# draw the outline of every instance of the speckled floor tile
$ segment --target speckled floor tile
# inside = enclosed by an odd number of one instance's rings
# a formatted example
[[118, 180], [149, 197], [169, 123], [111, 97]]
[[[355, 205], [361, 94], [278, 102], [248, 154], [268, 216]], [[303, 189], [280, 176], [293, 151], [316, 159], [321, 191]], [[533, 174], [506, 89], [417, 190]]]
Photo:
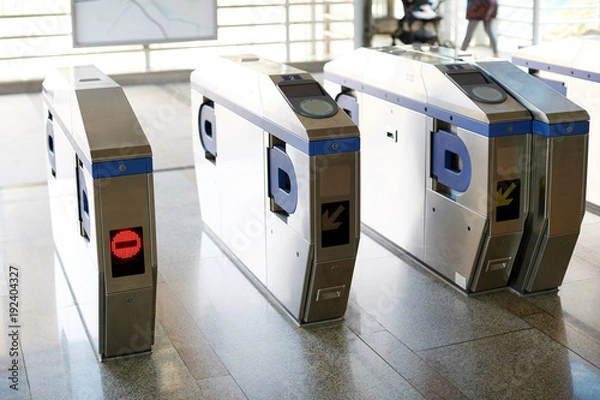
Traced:
[[294, 321], [277, 306], [270, 303], [227, 257], [222, 256], [218, 258], [212, 258], [190, 261], [170, 266], [163, 273], [167, 282], [181, 303], [204, 334], [211, 345], [219, 355], [221, 350], [244, 351], [250, 340], [267, 340], [271, 337], [280, 337], [294, 335], [297, 329]]
[[583, 224], [585, 225], [595, 223], [600, 223], [600, 215], [595, 214], [589, 211], [586, 211], [584, 215], [584, 217], [582, 223]]
[[[222, 256], [221, 250], [202, 232], [202, 224], [195, 179], [195, 172], [192, 168], [187, 170], [167, 171], [154, 173], [155, 189], [155, 198], [159, 271], [162, 266], [187, 260]], [[172, 193], [177, 193], [176, 197]]]
[[362, 259], [371, 259], [383, 257], [388, 257], [393, 255], [390, 252], [378, 244], [371, 238], [363, 234], [360, 239], [358, 251], [357, 258]]
[[[20, 348], [26, 368], [26, 376], [22, 376], [23, 389], [29, 384], [32, 398], [39, 399], [62, 398], [115, 398], [177, 398], [182, 399], [203, 398], [199, 387], [159, 323], [156, 327], [156, 341], [151, 354], [108, 361], [100, 364], [90, 343], [76, 307], [71, 301], [68, 286], [57, 264], [48, 266], [50, 270], [54, 269], [54, 279], [41, 280], [50, 290], [25, 290], [19, 294], [22, 301], [38, 304], [19, 311]], [[3, 338], [10, 332], [8, 323], [0, 326], [0, 333]], [[3, 345], [2, 354], [7, 355]]]
[[544, 312], [526, 317], [528, 322], [539, 330], [591, 363], [600, 368], [600, 342], [595, 341], [567, 324], [562, 320], [552, 316]]
[[0, 246], [0, 297], [7, 297], [9, 293], [9, 286], [8, 288], [9, 280], [8, 281], [9, 276], [10, 264], [6, 260], [4, 252], [3, 246]]
[[[159, 278], [156, 337], [152, 353], [98, 363], [53, 250], [46, 183], [46, 150], [40, 94], [0, 96], [0, 115], [11, 124], [10, 134], [2, 137], [0, 144], [0, 315], [0, 398], [45, 400], [58, 398], [95, 399], [358, 399], [479, 398], [542, 399], [599, 398], [600, 320], [596, 311], [600, 308], [600, 216], [586, 213], [579, 242], [562, 287], [555, 293], [522, 297], [503, 291], [468, 297], [422, 267], [416, 267], [363, 234], [346, 316], [335, 322], [299, 327], [282, 309], [268, 300], [224, 255], [203, 230], [193, 165], [189, 82], [175, 84], [127, 86], [125, 91], [153, 147]], [[10, 362], [6, 313], [8, 290], [5, 268], [12, 263], [21, 270], [20, 295], [22, 300], [19, 362], [26, 367], [18, 394], [5, 385]]]
[[104, 394], [104, 398], [111, 399], [139, 398], [144, 399], [196, 399], [203, 400], [203, 396], [200, 388], [159, 323], [156, 328], [156, 340], [151, 354], [107, 361], [102, 364], [102, 378]]
[[21, 185], [42, 182], [46, 180], [46, 144], [44, 134], [44, 126], [45, 120], [42, 116], [42, 106], [41, 93], [30, 93], [26, 94], [18, 94], [7, 96], [0, 96], [1, 107], [0, 108], [0, 120], [3, 128], [0, 149], [0, 172], [0, 187], [8, 185]]
[[600, 243], [600, 222], [590, 222], [583, 225], [576, 245], [574, 253], [583, 259], [594, 265], [600, 265], [600, 249], [597, 244]]
[[504, 334], [450, 346], [423, 351], [418, 354], [470, 399], [592, 399], [600, 397], [600, 370], [539, 331], [535, 329], [526, 329], [521, 331]]
[[534, 305], [518, 294], [513, 293], [507, 290], [501, 290], [483, 294], [477, 296], [477, 299], [492, 304], [494, 304], [520, 317], [525, 317], [534, 314], [543, 312], [542, 310]]
[[0, 244], [5, 244], [13, 242], [17, 242], [30, 243], [37, 240], [48, 241], [51, 239], [51, 224], [49, 216], [49, 206], [47, 185], [42, 184], [40, 185], [34, 185], [22, 186], [8, 189], [4, 188], [0, 188], [0, 201], [3, 207], [0, 207]]
[[396, 337], [414, 351], [432, 348], [526, 328], [528, 324], [511, 313], [481, 300], [477, 296], [469, 297], [448, 286], [448, 284], [424, 269], [413, 267], [394, 257], [358, 261], [356, 266], [351, 299]]
[[[30, 389], [23, 356], [19, 313], [10, 312], [12, 306], [14, 307], [14, 299], [11, 300], [7, 289], [8, 282], [0, 278], [0, 285], [4, 286], [2, 292], [8, 294], [0, 296], [0, 330], [0, 398], [10, 400], [31, 399]], [[2, 262], [2, 258], [0, 256], [0, 277], [4, 277], [4, 269], [8, 270], [8, 266]]]
[[228, 375], [228, 371], [217, 356], [198, 327], [194, 322], [178, 300], [166, 282], [158, 286], [157, 295], [157, 319], [163, 327], [186, 366], [194, 378], [198, 381], [213, 377], [223, 377]]
[[240, 389], [236, 382], [235, 382], [231, 376], [221, 376], [223, 377], [207, 378], [199, 382], [203, 395], [206, 400], [246, 400], [247, 398]]
[[527, 298], [528, 301], [557, 318], [561, 319], [565, 322], [594, 340], [600, 344], [600, 313], [597, 312], [600, 308], [600, 278], [595, 278], [563, 284], [557, 292], [532, 296]]
[[32, 399], [31, 394], [28, 386], [26, 380], [25, 382], [21, 381], [13, 388], [10, 386], [15, 384], [5, 378], [11, 378], [4, 370], [0, 370], [2, 373], [2, 384], [0, 387], [0, 397], [4, 400], [19, 400]]
[[[268, 301], [237, 269], [227, 258], [200, 260], [198, 267], [189, 263], [171, 267], [165, 278], [195, 321], [244, 394], [250, 399], [279, 398], [362, 398], [396, 398], [400, 395], [419, 399], [418, 393], [377, 356], [340, 321], [331, 325], [300, 328]], [[188, 290], [190, 282], [194, 282], [194, 290]], [[177, 275], [172, 274], [177, 266]]]
[[156, 340], [151, 353], [124, 358], [107, 360], [103, 363], [99, 362], [85, 332], [75, 306], [58, 308], [56, 315], [26, 319], [23, 324], [23, 348], [27, 370], [27, 374], [31, 387], [32, 398], [41, 399], [66, 398], [107, 399], [138, 398], [187, 399], [191, 398], [202, 399], [201, 390], [160, 325], [156, 324]]
[[42, 315], [36, 312], [31, 312], [23, 316], [22, 332], [23, 336], [23, 348], [32, 398], [40, 399], [47, 398], [83, 398], [100, 399], [104, 397], [99, 363], [85, 331], [76, 307], [72, 306], [58, 308], [55, 312]]
[[413, 352], [387, 331], [383, 331], [365, 335], [361, 335], [361, 339], [383, 359], [388, 363], [405, 379], [425, 397], [429, 399], [449, 400], [454, 399], [467, 399], [464, 395], [417, 355]]
[[563, 281], [562, 285], [573, 282], [583, 280], [596, 278], [600, 278], [600, 263], [596, 262], [592, 263], [583, 258], [579, 256], [579, 252], [573, 255], [570, 261], [566, 272]]
[[250, 337], [243, 351], [224, 350], [220, 355], [238, 384], [249, 399], [263, 399], [267, 398], [286, 399], [329, 399], [333, 398], [348, 399], [416, 399], [424, 398], [417, 391], [382, 359], [371, 351], [367, 345], [341, 324], [318, 329], [299, 329], [295, 335], [280, 336], [275, 334], [266, 340], [254, 340]]
[[347, 307], [344, 317], [344, 322], [356, 335], [361, 335], [382, 331], [386, 329], [378, 322], [355, 303], [354, 301], [350, 300]]
[[37, 241], [29, 244], [21, 243], [13, 243], [6, 252], [8, 263], [18, 270], [20, 304], [20, 311], [24, 312], [31, 311], [36, 311], [41, 313], [54, 310], [54, 308], [75, 304], [65, 281], [60, 262], [54, 250], [53, 242], [45, 242]]

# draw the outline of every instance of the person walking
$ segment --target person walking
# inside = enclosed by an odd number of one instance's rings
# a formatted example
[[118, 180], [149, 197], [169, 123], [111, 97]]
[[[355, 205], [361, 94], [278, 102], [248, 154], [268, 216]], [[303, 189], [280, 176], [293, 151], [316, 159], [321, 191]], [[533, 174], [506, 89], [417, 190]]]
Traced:
[[468, 0], [467, 7], [466, 17], [468, 21], [467, 31], [461, 48], [463, 51], [467, 49], [472, 39], [473, 34], [479, 22], [483, 21], [485, 30], [490, 40], [490, 45], [492, 48], [494, 57], [498, 57], [498, 49], [497, 38], [493, 29], [493, 21], [496, 16], [498, 7], [496, 0]]

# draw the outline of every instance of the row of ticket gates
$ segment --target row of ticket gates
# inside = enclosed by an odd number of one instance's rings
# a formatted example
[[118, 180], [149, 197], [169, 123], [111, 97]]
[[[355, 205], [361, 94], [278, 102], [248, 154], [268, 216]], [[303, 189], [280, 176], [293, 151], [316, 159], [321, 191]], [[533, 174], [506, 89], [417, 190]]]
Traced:
[[[203, 228], [252, 281], [300, 324], [340, 318], [346, 310], [361, 229], [382, 243], [399, 248], [468, 294], [507, 287], [524, 294], [555, 289], [561, 284], [575, 245], [584, 213], [589, 117], [586, 111], [513, 64], [503, 61], [470, 63], [412, 47], [360, 48], [325, 65], [324, 87], [304, 71], [250, 55], [207, 58], [191, 76], [194, 157]], [[91, 339], [101, 359], [149, 351], [154, 339], [157, 261], [151, 148], [120, 86], [92, 66], [56, 71], [43, 82], [49, 162], [49, 189], [53, 233], [57, 252]]]

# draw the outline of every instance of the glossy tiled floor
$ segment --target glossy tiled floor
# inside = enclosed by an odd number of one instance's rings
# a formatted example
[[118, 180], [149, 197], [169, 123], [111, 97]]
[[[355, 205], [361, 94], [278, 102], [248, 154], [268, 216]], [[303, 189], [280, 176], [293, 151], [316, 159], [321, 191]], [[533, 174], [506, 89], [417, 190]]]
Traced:
[[[152, 354], [97, 363], [53, 249], [45, 175], [46, 158], [42, 131], [41, 98], [38, 94], [0, 95], [0, 303], [0, 399], [92, 399], [97, 398], [236, 399], [599, 399], [600, 391], [600, 217], [587, 213], [578, 245], [564, 283], [558, 292], [522, 298], [504, 290], [468, 298], [428, 271], [390, 253], [367, 237], [362, 237], [348, 312], [343, 320], [300, 329], [257, 291], [202, 231], [191, 153], [189, 84], [126, 87], [126, 92], [154, 148], [159, 266], [156, 341]], [[8, 277], [10, 265], [19, 269], [19, 357], [11, 356]], [[19, 362], [18, 392], [10, 388], [10, 368], [13, 358]]]

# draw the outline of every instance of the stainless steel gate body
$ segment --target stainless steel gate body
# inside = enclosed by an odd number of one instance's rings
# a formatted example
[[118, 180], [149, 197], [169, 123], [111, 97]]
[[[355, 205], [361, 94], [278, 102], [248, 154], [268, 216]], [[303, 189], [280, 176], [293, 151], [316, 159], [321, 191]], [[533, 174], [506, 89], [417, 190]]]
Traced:
[[529, 195], [529, 212], [516, 265], [510, 280], [510, 286], [522, 294], [554, 289], [561, 285], [576, 243], [585, 210], [588, 145], [589, 116], [587, 112], [540, 81], [508, 62], [499, 62], [481, 62], [477, 64], [490, 74], [502, 86], [530, 110], [533, 117], [532, 129], [531, 188]]
[[346, 308], [359, 238], [359, 140], [357, 127], [308, 73], [252, 55], [223, 57], [207, 57], [192, 74], [192, 118], [195, 164], [201, 211], [206, 230], [258, 287], [267, 290], [300, 324], [342, 317]]
[[387, 241], [407, 251], [466, 292], [477, 292], [506, 286], [522, 236], [527, 207], [530, 113], [478, 68], [466, 63], [406, 48], [360, 49], [325, 64], [325, 85], [329, 92], [335, 94], [339, 103], [360, 124], [362, 148], [362, 222]]
[[92, 65], [53, 71], [43, 82], [44, 115], [46, 119], [45, 131], [48, 154], [48, 186], [53, 233], [56, 250], [93, 346], [101, 359], [129, 354], [149, 351], [154, 340], [157, 265], [156, 252], [152, 160], [151, 148], [120, 86]]
[[596, 156], [600, 153], [600, 64], [598, 55], [600, 51], [600, 36], [598, 32], [578, 37], [571, 37], [520, 49], [512, 53], [512, 63], [528, 68], [530, 72], [563, 93], [569, 99], [587, 111], [590, 115], [588, 145], [590, 156], [587, 163], [586, 199], [591, 205], [590, 209], [596, 213], [600, 213], [600, 157]]

